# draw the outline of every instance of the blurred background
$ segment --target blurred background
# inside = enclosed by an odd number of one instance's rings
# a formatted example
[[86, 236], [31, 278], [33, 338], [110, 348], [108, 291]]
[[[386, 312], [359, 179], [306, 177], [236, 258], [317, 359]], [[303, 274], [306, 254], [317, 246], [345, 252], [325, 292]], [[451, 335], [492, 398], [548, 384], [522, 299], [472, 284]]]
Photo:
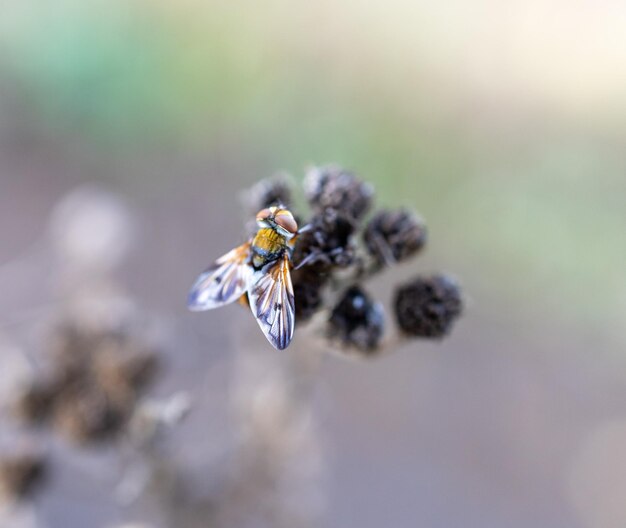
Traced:
[[[297, 485], [277, 494], [276, 503], [292, 502], [296, 511], [313, 511], [318, 526], [623, 528], [626, 524], [626, 368], [626, 5], [612, 0], [524, 0], [341, 2], [150, 0], [18, 1], [0, 4], [0, 336], [3, 391], [11, 395], [16, 358], [37, 358], [46, 341], [43, 328], [78, 275], [68, 263], [60, 201], [92, 192], [121, 224], [112, 228], [79, 218], [78, 238], [109, 236], [114, 241], [91, 249], [126, 296], [157, 320], [167, 367], [152, 392], [158, 399], [183, 390], [191, 395], [191, 414], [167, 433], [168, 456], [193, 474], [199, 490], [212, 485], [231, 449], [228, 412], [234, 384], [232, 363], [244, 335], [272, 365], [279, 361], [263, 341], [252, 319], [233, 307], [208, 314], [187, 314], [184, 297], [195, 276], [213, 259], [243, 240], [246, 216], [240, 202], [241, 190], [278, 171], [288, 171], [298, 182], [309, 165], [336, 161], [375, 185], [378, 205], [417, 208], [430, 227], [427, 253], [401, 268], [399, 276], [434, 270], [450, 271], [463, 283], [467, 310], [449, 338], [441, 342], [412, 341], [371, 362], [326, 358], [318, 374], [313, 405], [314, 447], [295, 452], [295, 467], [318, 460], [306, 473], [303, 506], [294, 497]], [[132, 521], [158, 526], [215, 526], [199, 511], [193, 521], [170, 524], [144, 507], [120, 505], [112, 493], [118, 477], [101, 466], [115, 448], [74, 448], [56, 439], [42, 441], [54, 459], [45, 489], [27, 506], [13, 507], [3, 526], [109, 527]], [[27, 434], [3, 414], [0, 436], [10, 443]], [[373, 286], [379, 297], [389, 296], [388, 276]], [[122, 220], [114, 210], [123, 203]]]

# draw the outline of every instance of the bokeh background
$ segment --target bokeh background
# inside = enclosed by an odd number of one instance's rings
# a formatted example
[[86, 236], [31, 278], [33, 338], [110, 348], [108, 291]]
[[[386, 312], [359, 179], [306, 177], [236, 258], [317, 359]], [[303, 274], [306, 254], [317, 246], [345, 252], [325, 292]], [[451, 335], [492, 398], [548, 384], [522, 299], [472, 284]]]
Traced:
[[[442, 343], [410, 342], [376, 361], [359, 362], [330, 358], [320, 371], [314, 415], [324, 453], [322, 526], [622, 528], [626, 525], [626, 36], [626, 6], [614, 0], [523, 0], [342, 2], [150, 0], [19, 0], [0, 4], [0, 332], [4, 339], [35, 351], [39, 343], [32, 331], [55, 303], [54, 254], [49, 218], [59, 200], [76, 187], [90, 182], [119, 196], [134, 213], [136, 232], [126, 261], [115, 276], [143, 307], [168, 322], [168, 372], [155, 391], [164, 394], [183, 388], [195, 395], [193, 413], [171, 434], [172, 454], [191, 467], [216, 456], [212, 432], [222, 426], [230, 381], [222, 372], [237, 345], [240, 328], [254, 336], [255, 323], [234, 308], [199, 316], [185, 311], [185, 293], [199, 270], [242, 239], [245, 216], [238, 198], [243, 188], [280, 170], [300, 179], [309, 164], [337, 162], [376, 185], [378, 205], [415, 207], [426, 219], [430, 234], [428, 251], [398, 273], [446, 269], [461, 279], [466, 296], [466, 314]], [[49, 487], [38, 501], [38, 525], [54, 528], [110, 526], [125, 519], [89, 456], [61, 450], [72, 463], [57, 463]], [[389, 289], [385, 278], [374, 287], [383, 298]], [[211, 463], [203, 477], [211, 480]]]

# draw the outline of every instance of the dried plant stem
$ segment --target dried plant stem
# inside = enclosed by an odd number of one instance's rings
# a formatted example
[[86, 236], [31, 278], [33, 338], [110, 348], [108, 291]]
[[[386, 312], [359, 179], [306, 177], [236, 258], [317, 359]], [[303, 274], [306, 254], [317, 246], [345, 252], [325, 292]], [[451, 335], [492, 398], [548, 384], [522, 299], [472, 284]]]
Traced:
[[286, 354], [266, 350], [250, 349], [241, 351], [236, 361], [234, 377], [234, 390], [235, 416], [240, 436], [240, 442], [235, 455], [235, 469], [220, 506], [219, 526], [244, 526], [254, 518], [254, 525], [276, 528], [310, 528], [318, 525], [322, 508], [321, 491], [319, 482], [322, 471], [322, 455], [313, 420], [312, 401], [321, 362], [321, 353], [304, 343], [300, 348], [295, 342]]

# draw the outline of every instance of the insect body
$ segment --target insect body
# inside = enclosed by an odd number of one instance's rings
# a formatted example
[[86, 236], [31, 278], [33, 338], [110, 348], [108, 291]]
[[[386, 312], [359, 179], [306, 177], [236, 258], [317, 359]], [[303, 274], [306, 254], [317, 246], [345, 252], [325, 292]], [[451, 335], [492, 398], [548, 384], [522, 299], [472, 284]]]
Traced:
[[285, 349], [292, 339], [295, 322], [295, 310], [293, 289], [290, 274], [292, 252], [298, 230], [297, 224], [291, 212], [282, 207], [272, 207], [258, 212], [256, 219], [259, 228], [256, 234], [251, 240], [229, 252], [220, 258], [198, 277], [189, 294], [188, 303], [189, 310], [200, 311], [215, 308], [234, 302], [246, 294], [252, 312], [268, 341], [277, 349]]

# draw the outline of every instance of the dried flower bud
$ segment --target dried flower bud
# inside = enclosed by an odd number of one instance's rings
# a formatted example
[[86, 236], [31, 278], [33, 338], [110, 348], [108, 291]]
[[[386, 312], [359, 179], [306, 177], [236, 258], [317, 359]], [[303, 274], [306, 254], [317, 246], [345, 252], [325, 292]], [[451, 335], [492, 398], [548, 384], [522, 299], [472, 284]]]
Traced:
[[133, 402], [128, 399], [127, 395], [119, 393], [114, 396], [107, 394], [99, 387], [91, 387], [83, 386], [62, 392], [58, 397], [54, 417], [54, 424], [65, 436], [78, 443], [94, 442], [109, 439], [119, 432], [121, 428], [127, 421], [133, 411]]
[[20, 453], [22, 454], [4, 456], [0, 461], [0, 493], [5, 497], [11, 499], [18, 498], [24, 498], [33, 493], [42, 482], [45, 476], [46, 468], [45, 462], [42, 456], [36, 453]]
[[102, 340], [102, 333], [93, 331], [85, 327], [80, 322], [66, 320], [62, 322], [52, 329], [48, 338], [47, 351], [53, 363], [57, 379], [61, 381], [83, 376], [89, 365], [91, 359], [97, 352]]
[[98, 346], [98, 351], [93, 360], [93, 366], [94, 374], [99, 383], [108, 392], [127, 391], [136, 394], [153, 381], [158, 371], [159, 366], [158, 357], [152, 349], [142, 347], [142, 344], [133, 339], [114, 337], [105, 340]]
[[50, 340], [51, 354], [53, 362], [51, 378], [47, 380], [42, 379], [35, 382], [18, 398], [17, 409], [24, 418], [32, 422], [39, 422], [49, 419], [54, 427], [71, 439], [82, 443], [107, 439], [121, 432], [127, 424], [144, 389], [152, 381], [159, 366], [157, 353], [135, 334], [127, 330], [102, 328], [97, 330], [83, 326], [79, 321], [67, 320], [55, 328]]
[[371, 352], [377, 348], [383, 335], [384, 327], [384, 318], [382, 306], [371, 299], [360, 286], [352, 286], [344, 294], [332, 311], [329, 321], [329, 337], [338, 339], [345, 345], [353, 347], [364, 352]]
[[329, 276], [324, 266], [318, 265], [306, 266], [301, 269], [292, 272], [292, 279], [294, 290], [295, 305], [296, 325], [308, 321], [318, 310], [322, 303], [322, 290], [327, 281]]
[[30, 424], [39, 424], [46, 420], [51, 410], [58, 389], [53, 381], [37, 381], [33, 380], [28, 386], [23, 388], [16, 398], [15, 407], [15, 413], [18, 418]]
[[395, 313], [399, 327], [406, 335], [433, 338], [440, 338], [446, 335], [450, 331], [454, 321], [462, 312], [462, 301], [460, 287], [452, 278], [444, 275], [434, 275], [429, 277], [418, 277], [397, 289], [395, 296]]
[[271, 206], [280, 205], [288, 207], [292, 205], [292, 187], [290, 182], [288, 176], [280, 174], [272, 178], [263, 179], [257, 183], [246, 192], [245, 200], [252, 214]]
[[141, 391], [151, 384], [159, 372], [160, 364], [158, 356], [151, 350], [146, 349], [138, 351], [130, 357], [123, 360], [120, 365], [122, 374], [134, 391], [137, 392]]
[[326, 209], [313, 217], [310, 222], [310, 229], [299, 236], [294, 253], [294, 264], [297, 266], [305, 260], [310, 265], [315, 264], [344, 267], [353, 263], [355, 256], [352, 238], [355, 228], [354, 224], [345, 214], [333, 209]]
[[304, 186], [306, 195], [312, 207], [319, 211], [329, 208], [339, 210], [352, 219], [357, 220], [363, 217], [370, 208], [373, 196], [373, 187], [357, 178], [354, 174], [336, 166], [326, 166], [311, 168], [305, 177]]
[[402, 261], [413, 255], [423, 247], [426, 241], [426, 229], [422, 220], [416, 215], [404, 209], [393, 211], [383, 210], [374, 215], [366, 226], [363, 236], [368, 252], [374, 259], [377, 267]]

